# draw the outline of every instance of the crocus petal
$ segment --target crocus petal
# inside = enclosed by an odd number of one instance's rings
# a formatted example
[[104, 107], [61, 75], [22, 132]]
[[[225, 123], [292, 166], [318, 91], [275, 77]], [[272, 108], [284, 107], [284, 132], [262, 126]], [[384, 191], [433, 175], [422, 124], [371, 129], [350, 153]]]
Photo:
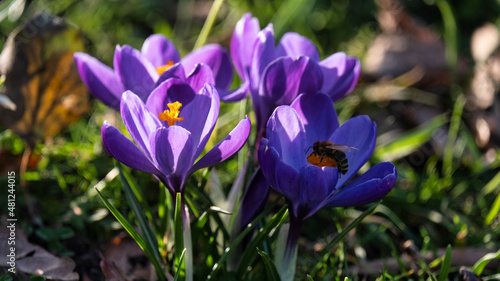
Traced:
[[349, 166], [347, 173], [340, 178], [338, 182], [338, 186], [342, 186], [351, 179], [368, 160], [371, 156], [375, 147], [376, 137], [376, 132], [377, 128], [375, 123], [370, 121], [369, 116], [358, 116], [350, 119], [337, 129], [330, 140], [336, 144], [349, 146], [355, 148], [345, 153], [348, 160]]
[[313, 61], [306, 57], [300, 57], [296, 60], [289, 57], [281, 57], [272, 62], [263, 73], [259, 92], [260, 112], [259, 112], [261, 120], [267, 120], [275, 107], [279, 105], [289, 105], [300, 93], [315, 94], [321, 87], [323, 78], [320, 67]]
[[327, 140], [339, 126], [337, 115], [332, 101], [329, 96], [321, 93], [309, 95], [301, 94], [290, 106], [295, 109], [302, 120], [305, 128], [307, 141], [306, 142], [307, 147], [312, 146], [314, 142], [319, 141]]
[[277, 47], [278, 56], [289, 56], [293, 58], [296, 58], [300, 56], [306, 56], [318, 62], [320, 58], [319, 53], [314, 43], [305, 37], [293, 32], [289, 32], [284, 34]]
[[97, 98], [107, 105], [117, 110], [120, 108], [120, 101], [124, 88], [121, 82], [115, 74], [115, 72], [109, 67], [103, 64], [95, 58], [85, 53], [75, 53], [74, 55], [75, 63], [81, 78], [91, 93]]
[[290, 104], [300, 93], [311, 94], [316, 93], [320, 89], [323, 82], [323, 76], [319, 65], [307, 57], [300, 57], [296, 59], [293, 59], [289, 57], [281, 57], [272, 62], [263, 73], [260, 91], [259, 95], [268, 97], [277, 104]]
[[292, 204], [293, 213], [298, 215], [298, 209], [300, 202], [300, 194], [301, 196], [300, 187], [300, 180], [298, 171], [292, 167], [281, 161], [276, 162], [276, 170], [275, 170], [278, 189], [275, 189], [279, 192], [289, 200]]
[[266, 67], [270, 63], [276, 58], [275, 49], [274, 32], [272, 24], [270, 24], [265, 28], [258, 32], [257, 38], [254, 43], [250, 69], [250, 90], [252, 94], [252, 98], [254, 100], [253, 96], [257, 94], [259, 87], [260, 78]]
[[192, 88], [195, 92], [199, 92], [203, 87], [205, 83], [208, 83], [214, 85], [215, 83], [213, 73], [209, 66], [203, 63], [199, 64], [197, 64], [187, 78], [186, 81]]
[[[182, 113], [186, 105], [190, 103], [194, 98], [196, 94], [190, 86], [186, 83], [178, 79], [172, 78], [163, 82], [153, 90], [146, 103], [147, 108], [154, 116], [158, 116], [162, 112], [169, 109], [167, 103], [173, 103], [177, 101], [184, 105], [180, 109]], [[162, 124], [168, 128], [168, 123], [166, 121]]]
[[237, 72], [243, 81], [247, 81], [248, 72], [251, 64], [252, 53], [254, 52], [253, 45], [257, 37], [257, 35], [260, 29], [258, 19], [252, 17], [250, 13], [246, 13], [238, 22], [235, 27], [231, 40], [231, 46], [230, 50], [233, 63]]
[[279, 160], [280, 155], [274, 147], [268, 147], [269, 142], [267, 138], [262, 138], [258, 150], [258, 157], [260, 168], [270, 185], [277, 189], [281, 193], [277, 184], [276, 173], [276, 165]]
[[343, 188], [336, 194], [331, 197], [326, 203], [325, 206], [332, 207], [345, 207], [362, 205], [374, 202], [380, 200], [387, 194], [388, 194], [395, 184], [397, 177], [397, 173], [393, 164], [389, 162], [384, 162], [382, 163], [378, 163], [362, 175]]
[[262, 108], [272, 107], [271, 112], [276, 106], [267, 105], [259, 98], [259, 88], [261, 76], [268, 64], [274, 60], [275, 58], [274, 33], [272, 24], [270, 24], [265, 28], [257, 33], [257, 37], [252, 47], [253, 50], [252, 55], [251, 63], [248, 74], [249, 89], [252, 99], [258, 131], [262, 131], [266, 124], [270, 113], [267, 109], [264, 114], [262, 112]]
[[175, 63], [180, 60], [179, 54], [175, 46], [168, 38], [161, 34], [153, 34], [147, 38], [144, 42], [142, 46], [141, 53], [151, 62], [154, 67], [159, 67], [168, 64], [169, 60]]
[[134, 143], [126, 137], [116, 128], [112, 126], [105, 120], [100, 131], [105, 149], [117, 160], [132, 168], [149, 173], [159, 175], [160, 172]]
[[216, 145], [199, 160], [190, 170], [190, 174], [199, 169], [217, 164], [225, 160], [240, 150], [246, 142], [250, 133], [251, 125], [249, 118], [246, 115], [245, 119], [241, 120], [237, 126], [221, 141]]
[[157, 81], [156, 80], [155, 88], [159, 86], [160, 84], [169, 79], [172, 78], [178, 79], [182, 81], [186, 81], [186, 76], [184, 67], [179, 63], [177, 63], [161, 74]]
[[149, 159], [153, 159], [154, 152], [150, 148], [149, 136], [156, 131], [157, 128], [161, 126], [160, 120], [149, 112], [140, 98], [130, 91], [123, 92], [121, 103], [121, 115], [124, 123], [128, 131], [134, 140]]
[[324, 81], [321, 92], [328, 94], [334, 102], [342, 98], [351, 92], [356, 86], [360, 73], [360, 61], [354, 57], [346, 56], [344, 52], [340, 52], [332, 55], [319, 63], [323, 72], [324, 77], [329, 77]]
[[182, 59], [181, 63], [182, 63], [186, 71], [191, 72], [197, 64], [203, 63], [209, 66], [211, 69], [215, 78], [215, 86], [218, 88], [225, 89], [227, 90], [232, 80], [233, 76], [233, 70], [229, 55], [220, 45], [214, 44], [209, 44], [198, 49], [192, 52]]
[[159, 127], [153, 135], [151, 135], [151, 145], [154, 150], [156, 160], [162, 173], [166, 175], [172, 188], [177, 191], [181, 191], [188, 171], [194, 161], [193, 157], [194, 147], [191, 133], [185, 129], [179, 126], [172, 126], [170, 127]]
[[312, 215], [317, 210], [316, 207], [324, 201], [335, 189], [338, 179], [338, 172], [336, 168], [326, 167], [321, 168], [313, 165], [306, 165], [299, 171], [300, 177], [299, 179], [300, 183], [300, 205], [306, 210], [300, 210], [305, 213], [297, 215], [304, 217]]
[[200, 155], [204, 148], [215, 126], [218, 117], [220, 104], [219, 96], [214, 86], [210, 84], [206, 84], [199, 92], [192, 101], [184, 106], [184, 109], [181, 108], [180, 117], [184, 117], [184, 120], [178, 121], [178, 125], [183, 127], [190, 131], [192, 135], [193, 141], [196, 147], [196, 158]]
[[153, 65], [137, 50], [129, 46], [126, 45], [121, 47], [117, 46], [114, 58], [114, 68], [117, 74], [120, 78], [126, 89], [132, 91], [140, 97], [142, 101], [146, 101], [151, 91], [153, 90], [155, 83], [159, 76]]
[[220, 96], [220, 100], [224, 102], [235, 102], [239, 101], [243, 99], [248, 95], [249, 87], [249, 82], [245, 81], [238, 88], [228, 91], [230, 90], [226, 90], [218, 89], [218, 91]]
[[293, 167], [298, 171], [306, 162], [306, 157], [304, 153], [306, 139], [304, 126], [300, 118], [295, 110], [288, 106], [279, 106], [273, 113], [268, 122], [266, 136], [269, 141], [268, 145], [275, 148], [280, 155], [282, 161]]
[[266, 204], [269, 191], [269, 184], [266, 179], [260, 168], [257, 169], [252, 176], [243, 196], [242, 199], [239, 211], [240, 215], [240, 229], [242, 229], [248, 225], [263, 209]]

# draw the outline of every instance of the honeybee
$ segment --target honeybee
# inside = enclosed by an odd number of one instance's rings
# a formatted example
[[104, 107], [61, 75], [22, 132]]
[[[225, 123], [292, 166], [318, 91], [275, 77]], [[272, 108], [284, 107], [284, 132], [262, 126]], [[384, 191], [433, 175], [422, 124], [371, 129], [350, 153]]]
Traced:
[[330, 141], [316, 141], [312, 146], [307, 149], [306, 153], [312, 148], [313, 151], [307, 157], [307, 161], [311, 164], [320, 167], [334, 167], [338, 168], [339, 176], [347, 173], [349, 165], [347, 157], [345, 153], [357, 148], [336, 144]]

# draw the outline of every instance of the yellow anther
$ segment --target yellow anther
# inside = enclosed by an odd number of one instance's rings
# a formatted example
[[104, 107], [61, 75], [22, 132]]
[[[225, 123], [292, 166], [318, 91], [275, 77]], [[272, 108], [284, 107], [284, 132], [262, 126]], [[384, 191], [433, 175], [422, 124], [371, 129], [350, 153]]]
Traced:
[[176, 101], [176, 102], [167, 104], [169, 110], [164, 110], [164, 112], [159, 113], [159, 116], [160, 120], [168, 122], [169, 126], [174, 126], [176, 121], [181, 121], [185, 118], [183, 117], [178, 117], [180, 112], [179, 110], [182, 105], [180, 102]]
[[156, 70], [160, 76], [162, 74], [174, 65], [174, 62], [170, 60], [167, 63], [167, 64], [157, 67], [156, 66]]

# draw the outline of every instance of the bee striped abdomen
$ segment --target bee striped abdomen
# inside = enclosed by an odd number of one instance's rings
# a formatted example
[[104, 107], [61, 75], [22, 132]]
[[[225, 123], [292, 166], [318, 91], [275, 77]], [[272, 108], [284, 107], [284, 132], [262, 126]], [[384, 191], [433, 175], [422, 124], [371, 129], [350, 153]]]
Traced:
[[347, 173], [349, 165], [348, 162], [348, 160], [345, 153], [341, 151], [336, 151], [333, 153], [334, 159], [335, 159], [337, 163], [337, 167], [339, 174], [341, 174], [343, 175]]

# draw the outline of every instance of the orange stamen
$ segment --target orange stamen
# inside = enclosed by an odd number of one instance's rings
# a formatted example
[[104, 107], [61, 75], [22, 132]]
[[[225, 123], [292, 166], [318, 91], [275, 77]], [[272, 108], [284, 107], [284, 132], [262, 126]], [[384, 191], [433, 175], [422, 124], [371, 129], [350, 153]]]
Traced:
[[174, 62], [170, 60], [168, 60], [167, 64], [157, 67], [156, 66], [156, 70], [160, 76], [162, 74], [174, 65]]
[[181, 121], [185, 118], [183, 117], [178, 117], [180, 112], [179, 110], [182, 105], [180, 102], [176, 101], [176, 102], [167, 104], [169, 110], [164, 110], [164, 112], [159, 113], [159, 116], [160, 120], [168, 122], [169, 126], [174, 126], [176, 121]]

